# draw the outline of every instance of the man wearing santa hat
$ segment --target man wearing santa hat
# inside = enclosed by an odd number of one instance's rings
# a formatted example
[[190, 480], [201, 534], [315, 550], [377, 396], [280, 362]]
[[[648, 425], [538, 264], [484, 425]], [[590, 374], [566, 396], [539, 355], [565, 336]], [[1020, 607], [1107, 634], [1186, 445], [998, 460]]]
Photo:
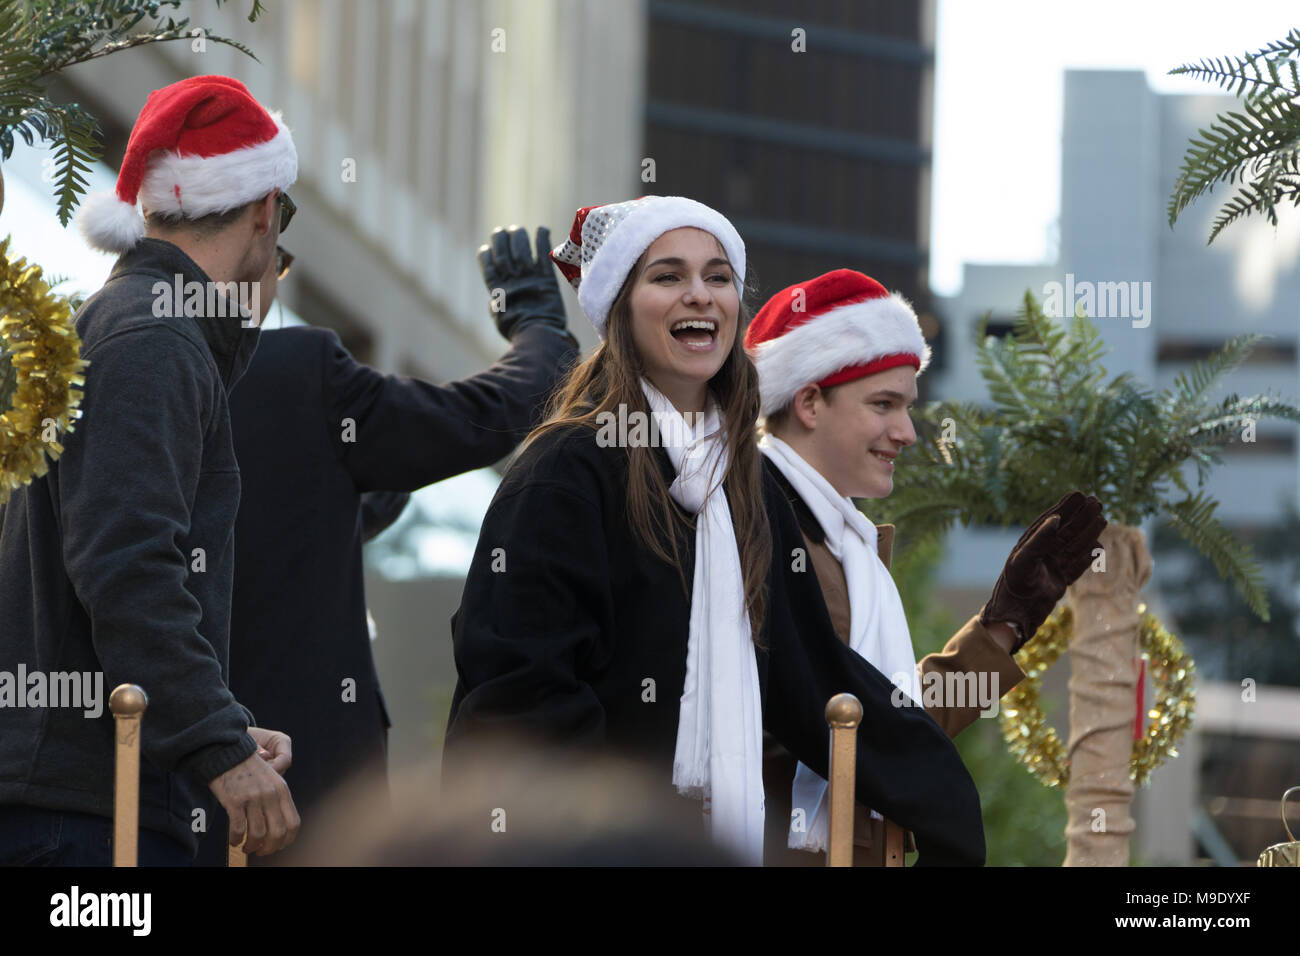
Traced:
[[[837, 634], [917, 703], [953, 737], [1025, 676], [1011, 656], [1033, 635], [1072, 582], [1089, 566], [1104, 521], [1098, 499], [1074, 491], [1038, 518], [1013, 549], [986, 605], [938, 652], [916, 663], [902, 603], [888, 570], [893, 526], [876, 526], [854, 505], [853, 498], [882, 498], [891, 493], [900, 450], [916, 440], [908, 412], [916, 397], [916, 376], [927, 366], [930, 354], [910, 303], [861, 273], [841, 268], [773, 295], [751, 322], [744, 341], [759, 373], [764, 436], [759, 448], [796, 512], [816, 577]], [[769, 741], [764, 774], [772, 807], [801, 808], [807, 825], [789, 827], [789, 848], [824, 852], [826, 844], [826, 782]], [[905, 845], [902, 829], [859, 805], [855, 838], [857, 865], [902, 865]], [[993, 701], [930, 693], [936, 688], [992, 688]]]
[[[284, 190], [297, 179], [297, 154], [288, 129], [233, 78], [201, 75], [152, 92], [132, 130], [114, 194], [87, 203], [80, 225], [93, 245], [120, 255], [105, 286], [85, 302], [75, 322], [87, 368], [81, 419], [48, 473], [16, 493], [0, 513], [0, 605], [5, 609], [0, 658], [51, 674], [101, 674], [103, 686], [138, 683], [149, 697], [142, 738], [139, 859], [144, 865], [188, 863], [216, 799], [231, 814], [230, 841], [263, 855], [291, 844], [300, 823], [282, 774], [292, 760], [287, 736], [260, 728], [227, 689], [234, 527], [240, 491], [227, 396], [251, 359], [280, 268], [276, 242], [295, 209]], [[0, 711], [0, 864], [107, 865], [110, 861], [114, 737], [111, 716], [50, 705]]]

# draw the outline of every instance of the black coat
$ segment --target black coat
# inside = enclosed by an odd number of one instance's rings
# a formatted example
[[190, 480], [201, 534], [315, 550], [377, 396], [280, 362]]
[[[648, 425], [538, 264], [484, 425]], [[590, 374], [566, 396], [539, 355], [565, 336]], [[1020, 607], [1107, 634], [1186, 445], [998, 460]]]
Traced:
[[[626, 456], [619, 448], [600, 448], [592, 431], [578, 428], [549, 432], [524, 450], [510, 468], [485, 518], [460, 607], [452, 622], [458, 683], [451, 710], [443, 769], [444, 782], [454, 785], [475, 743], [500, 731], [647, 760], [670, 787], [689, 630], [689, 599], [674, 568], [642, 547], [627, 521]], [[857, 798], [912, 830], [924, 864], [983, 864], [984, 842], [978, 794], [952, 742], [921, 708], [894, 708], [890, 681], [836, 637], [812, 570], [798, 570], [790, 552], [803, 544], [794, 515], [778, 486], [764, 469], [763, 496], [772, 524], [774, 558], [768, 581], [767, 611], [758, 658], [765, 727], [798, 758], [824, 777], [828, 770], [828, 730], [823, 713], [827, 700], [837, 692], [853, 692], [865, 707], [858, 736]], [[693, 575], [694, 533], [683, 532], [681, 543], [687, 584]], [[666, 452], [658, 450], [659, 463], [669, 481], [674, 473]], [[643, 699], [646, 677], [655, 680], [656, 701]]]
[[[288, 732], [293, 742], [293, 764], [286, 776], [306, 834], [320, 799], [354, 773], [370, 771], [382, 779], [388, 722], [368, 638], [361, 544], [369, 522], [391, 520], [393, 497], [367, 492], [406, 492], [500, 460], [521, 441], [574, 349], [568, 337], [538, 326], [520, 329], [502, 360], [480, 374], [444, 385], [379, 372], [354, 360], [330, 330], [303, 327], [263, 332], [255, 361], [230, 399], [243, 492], [236, 529], [230, 686], [236, 697], [253, 711], [262, 727]], [[218, 862], [225, 846], [216, 843], [211, 858], [205, 846], [205, 862]]]
[[[252, 358], [260, 333], [243, 327], [237, 313], [187, 315], [169, 293], [177, 286], [210, 280], [178, 246], [146, 238], [119, 259], [104, 287], [85, 302], [76, 319], [82, 357], [88, 360], [81, 419], [63, 441], [65, 450], [46, 475], [17, 490], [0, 510], [0, 670], [98, 674], [105, 697], [119, 683], [139, 683], [149, 698], [141, 739], [140, 823], [195, 848], [192, 822], [209, 817], [217, 804], [206, 783], [254, 754], [256, 745], [246, 731], [251, 718], [227, 688], [234, 529], [241, 485], [232, 442], [228, 392]], [[114, 721], [101, 699], [102, 712], [88, 720], [81, 708], [0, 706], [0, 803], [113, 815]]]

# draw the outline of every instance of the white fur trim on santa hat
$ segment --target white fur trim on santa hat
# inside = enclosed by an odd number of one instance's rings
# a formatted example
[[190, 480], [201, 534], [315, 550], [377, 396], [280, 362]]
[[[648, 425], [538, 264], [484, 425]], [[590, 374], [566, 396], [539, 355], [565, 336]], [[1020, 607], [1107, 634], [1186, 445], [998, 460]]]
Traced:
[[132, 248], [144, 237], [146, 224], [135, 206], [124, 202], [114, 192], [92, 195], [82, 203], [77, 225], [90, 246], [105, 252], [120, 254]]
[[297, 179], [297, 155], [291, 135], [278, 113], [271, 113], [278, 129], [275, 137], [265, 142], [216, 156], [179, 156], [169, 151], [160, 151], [150, 158], [148, 169], [142, 180], [139, 197], [142, 208], [148, 213], [180, 213], [189, 220], [227, 211], [266, 195], [276, 189], [285, 189]]
[[778, 338], [759, 344], [754, 351], [754, 361], [759, 376], [762, 415], [766, 416], [785, 408], [803, 386], [817, 383], [846, 368], [866, 364], [883, 357], [902, 353], [920, 355], [920, 372], [928, 365], [930, 354], [911, 305], [904, 297], [896, 293], [887, 298], [879, 298], [837, 307], [798, 326]]
[[[297, 177], [297, 155], [292, 138], [279, 113], [270, 113], [279, 132], [266, 142], [214, 157], [180, 156], [168, 151], [157, 151], [151, 158], [139, 191], [139, 204], [148, 212], [181, 213], [187, 220], [227, 211], [293, 184]], [[90, 246], [119, 255], [135, 247], [145, 234], [146, 222], [136, 206], [120, 199], [115, 192], [88, 197], [78, 217], [78, 225]]]
[[671, 196], [667, 197], [648, 197], [639, 203], [609, 233], [600, 244], [593, 258], [583, 270], [578, 292], [579, 304], [603, 338], [610, 307], [637, 260], [663, 234], [676, 228], [693, 227], [709, 232], [720, 241], [731, 264], [738, 291], [742, 291], [745, 271], [745, 252], [743, 240], [728, 219], [711, 208], [687, 197]]

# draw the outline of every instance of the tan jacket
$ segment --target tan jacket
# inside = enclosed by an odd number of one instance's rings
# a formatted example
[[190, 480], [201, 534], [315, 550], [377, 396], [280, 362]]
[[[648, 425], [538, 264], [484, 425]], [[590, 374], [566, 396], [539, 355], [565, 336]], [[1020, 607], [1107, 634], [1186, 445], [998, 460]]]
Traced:
[[[1024, 678], [1024, 673], [980, 623], [976, 614], [951, 637], [941, 652], [925, 656], [918, 665], [922, 675], [956, 673], [986, 675], [989, 682], [996, 674], [998, 695], [1004, 695]], [[823, 541], [810, 537], [807, 522], [813, 519], [802, 503], [791, 500], [804, 531], [804, 541], [836, 633], [848, 644], [850, 629], [849, 593], [843, 569]], [[903, 865], [905, 850], [913, 850], [910, 834], [888, 820], [873, 819], [869, 809], [858, 804], [855, 825], [855, 866]], [[773, 740], [765, 740], [764, 776], [770, 810], [787, 809], [791, 801], [790, 789], [797, 761]], [[781, 853], [776, 848], [785, 846], [783, 828], [788, 828], [789, 812], [782, 821], [778, 813], [769, 812], [768, 856], [776, 855], [784, 865], [824, 865], [825, 855], [792, 850]], [[959, 707], [945, 703], [925, 708], [951, 739], [979, 718], [979, 705]], [[878, 555], [886, 567], [890, 567], [895, 529], [893, 525], [878, 525]], [[791, 497], [795, 493], [784, 480], [778, 479]]]
[[[947, 642], [942, 652], [927, 655], [918, 665], [922, 675], [956, 673], [996, 674], [998, 695], [1004, 694], [1024, 678], [1023, 672], [1011, 657], [996, 642], [975, 615]], [[902, 865], [902, 829], [885, 820], [873, 819], [868, 809], [858, 804], [855, 826], [855, 866]], [[850, 609], [847, 583], [843, 570], [826, 545], [804, 539], [836, 632], [847, 643], [850, 630]], [[926, 707], [927, 711], [950, 737], [954, 737], [980, 717], [980, 706], [959, 706], [946, 702]], [[879, 525], [878, 530], [878, 554], [887, 568], [891, 563], [894, 525]], [[908, 833], [905, 849], [912, 849]]]

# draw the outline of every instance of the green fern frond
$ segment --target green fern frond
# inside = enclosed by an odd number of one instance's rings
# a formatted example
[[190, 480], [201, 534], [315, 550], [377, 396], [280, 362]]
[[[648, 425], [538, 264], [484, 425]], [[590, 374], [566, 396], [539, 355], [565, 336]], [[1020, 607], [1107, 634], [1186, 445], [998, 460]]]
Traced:
[[1243, 112], [1232, 111], [1218, 115], [1208, 129], [1202, 129], [1191, 139], [1166, 208], [1171, 228], [1185, 207], [1223, 182], [1241, 188], [1224, 206], [1214, 221], [1208, 242], [1212, 242], [1228, 225], [1247, 216], [1261, 212], [1273, 226], [1277, 224], [1277, 207], [1288, 201], [1300, 206], [1300, 66], [1300, 30], [1293, 29], [1286, 38], [1245, 57], [1215, 58], [1181, 66], [1170, 72], [1214, 82], [1241, 98]]
[[[50, 76], [70, 66], [147, 44], [189, 38], [189, 19], [159, 18], [160, 8], [179, 9], [182, 0], [97, 0], [72, 4], [64, 0], [27, 0], [0, 4], [0, 161], [9, 159], [19, 136], [29, 147], [43, 141], [53, 148], [56, 171], [55, 192], [59, 219], [66, 227], [87, 186], [85, 177], [101, 154], [97, 126], [78, 104], [57, 104], [48, 98], [43, 83]], [[256, 59], [249, 47], [225, 37], [207, 34], [206, 40], [232, 47]], [[250, 20], [262, 12], [262, 5], [255, 1]], [[153, 29], [135, 32], [147, 20]]]
[[1210, 389], [1226, 375], [1237, 369], [1250, 355], [1258, 344], [1269, 337], [1258, 333], [1248, 333], [1231, 339], [1210, 355], [1195, 362], [1192, 368], [1176, 376], [1174, 388], [1162, 396], [1163, 404], [1170, 408], [1180, 404], [1194, 406], [1202, 401]]
[[1106, 351], [1106, 345], [1099, 332], [1081, 309], [1074, 315], [1070, 328], [1070, 338], [1074, 346], [1071, 359], [1077, 366], [1077, 370], [1081, 373], [1098, 366]]
[[1273, 179], [1271, 186], [1262, 184], [1251, 184], [1243, 186], [1233, 198], [1225, 203], [1212, 225], [1208, 242], [1212, 242], [1227, 226], [1240, 219], [1256, 213], [1263, 213], [1271, 225], [1278, 226], [1277, 207], [1289, 200], [1293, 206], [1300, 206], [1300, 179], [1286, 177]]
[[1186, 430], [1187, 439], [1199, 445], [1209, 442], [1222, 443], [1229, 435], [1239, 432], [1249, 423], [1257, 423], [1261, 418], [1270, 417], [1300, 423], [1300, 408], [1272, 396], [1259, 395], [1242, 398], [1232, 395], [1227, 397], [1213, 413], [1191, 424]]
[[1274, 41], [1261, 50], [1240, 58], [1230, 56], [1222, 58], [1203, 59], [1196, 63], [1181, 65], [1169, 71], [1170, 75], [1186, 75], [1217, 84], [1223, 89], [1240, 97], [1245, 94], [1280, 93], [1295, 95], [1300, 91], [1300, 75], [1293, 57], [1300, 56], [1300, 29], [1294, 29], [1281, 41]]
[[[1288, 173], [1292, 168], [1300, 130], [1300, 114], [1290, 101], [1246, 101], [1242, 106], [1246, 113], [1232, 112], [1220, 114], [1208, 129], [1201, 129], [1190, 143], [1179, 171], [1168, 206], [1169, 221], [1172, 226], [1181, 212], [1196, 199], [1211, 192], [1218, 184], [1242, 185], [1244, 195], [1251, 176], [1264, 180], [1262, 189], [1258, 186], [1248, 193], [1252, 196], [1259, 191], [1264, 209], [1271, 209], [1272, 178]], [[1271, 167], [1275, 164], [1281, 164], [1275, 172]]]
[[[1029, 294], [1011, 334], [1000, 340], [987, 336], [977, 349], [980, 368], [989, 391], [990, 404], [944, 402], [927, 405], [916, 412], [918, 442], [904, 451], [891, 496], [871, 502], [873, 517], [906, 527], [909, 540], [928, 540], [944, 533], [954, 524], [1025, 524], [1073, 487], [1098, 496], [1109, 519], [1135, 525], [1150, 516], [1172, 513], [1181, 532], [1232, 580], [1258, 613], [1266, 613], [1256, 565], [1214, 517], [1215, 503], [1200, 492], [1211, 471], [1222, 462], [1221, 451], [1247, 421], [1267, 416], [1300, 423], [1300, 408], [1272, 396], [1230, 397], [1211, 404], [1206, 395], [1249, 356], [1261, 336], [1240, 335], [1195, 364], [1158, 395], [1127, 372], [1108, 379], [1102, 362], [1106, 352], [1094, 322], [1081, 315], [1065, 325], [1047, 315]], [[1191, 487], [1190, 469], [1195, 468], [1197, 491]]]
[[86, 177], [91, 174], [91, 164], [100, 156], [96, 124], [85, 112], [74, 106], [58, 110], [63, 119], [54, 151], [56, 182], [57, 212], [62, 226], [67, 226], [81, 197], [85, 195], [88, 186]]
[[[247, 18], [248, 22], [255, 22], [259, 16], [263, 14], [265, 10], [261, 0], [253, 0], [252, 7]], [[225, 1], [223, 0], [217, 0], [218, 7]]]
[[1237, 541], [1231, 534], [1214, 516], [1218, 504], [1199, 493], [1173, 505], [1169, 510], [1170, 522], [1194, 548], [1211, 559], [1221, 575], [1232, 582], [1249, 607], [1265, 622], [1269, 620], [1266, 590], [1263, 582], [1261, 569], [1250, 547]]
[[[106, 44], [84, 59], [93, 59], [112, 54], [127, 49], [148, 44], [193, 39], [186, 25], [149, 34], [143, 34]], [[258, 59], [252, 50], [245, 45], [232, 39], [212, 34], [204, 34], [205, 41], [229, 46], [257, 61]]]
[[1033, 404], [1024, 388], [1024, 378], [1018, 367], [1018, 355], [1003, 341], [989, 337], [979, 347], [976, 354], [977, 366], [991, 397], [997, 405], [1028, 418], [1033, 416]]

